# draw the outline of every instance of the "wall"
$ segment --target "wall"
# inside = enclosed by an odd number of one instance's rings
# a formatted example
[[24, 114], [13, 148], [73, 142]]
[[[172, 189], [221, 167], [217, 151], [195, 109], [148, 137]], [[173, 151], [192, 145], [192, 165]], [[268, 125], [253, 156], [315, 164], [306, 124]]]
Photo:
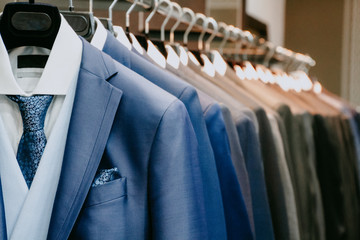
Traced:
[[[246, 10], [249, 15], [267, 24], [268, 28], [269, 40], [277, 45], [284, 46], [285, 17], [285, 0], [246, 0]], [[292, 0], [295, 1], [303, 1], [301, 0]]]
[[360, 60], [360, 3], [358, 0], [345, 0], [344, 11], [343, 35], [342, 52], [342, 81], [341, 90], [342, 96], [346, 99], [359, 106], [360, 106], [360, 68], [359, 66]]
[[295, 51], [303, 53], [309, 53], [316, 61], [318, 65], [311, 69], [310, 74], [316, 76], [321, 83], [330, 91], [340, 95], [341, 89], [341, 75], [342, 47], [343, 25], [344, 0], [287, 0], [286, 4], [285, 35], [285, 47], [289, 48]]
[[243, 6], [242, 0], [206, 0], [206, 10], [205, 14], [214, 18], [219, 22], [224, 22], [230, 25], [233, 25], [237, 27], [241, 27], [242, 25], [242, 18]]

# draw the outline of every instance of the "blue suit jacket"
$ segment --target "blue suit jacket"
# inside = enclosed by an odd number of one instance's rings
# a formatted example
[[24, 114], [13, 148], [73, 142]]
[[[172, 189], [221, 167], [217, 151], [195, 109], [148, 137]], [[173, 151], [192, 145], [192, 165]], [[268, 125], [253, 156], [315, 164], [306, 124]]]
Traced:
[[[84, 48], [72, 114], [70, 122], [63, 163], [47, 238], [51, 240], [76, 239], [165, 239], [208, 239], [205, 217], [201, 207], [202, 203], [197, 194], [199, 190], [195, 177], [199, 171], [197, 145], [196, 138], [187, 112], [182, 102], [115, 61], [83, 40]], [[110, 169], [115, 167], [119, 170], [121, 177], [98, 187], [91, 187], [93, 180], [98, 169]], [[0, 239], [6, 239], [3, 206], [0, 204]]]
[[196, 181], [203, 183], [206, 216], [209, 234], [209, 239], [226, 239], [226, 231], [224, 213], [218, 176], [214, 157], [204, 119], [202, 113], [201, 107], [196, 90], [190, 85], [186, 83], [174, 75], [156, 66], [140, 56], [130, 51], [108, 32], [108, 34], [103, 51], [125, 66], [131, 69], [137, 73], [143, 76], [151, 82], [180, 99], [184, 104], [189, 114], [199, 145], [199, 154], [201, 173], [202, 173]]
[[199, 97], [206, 123], [212, 147], [214, 151], [215, 157], [220, 183], [223, 202], [225, 215], [227, 234], [228, 239], [238, 240], [236, 239], [250, 240], [254, 239], [253, 233], [251, 228], [250, 221], [246, 207], [245, 202], [232, 160], [231, 155], [230, 146], [221, 108], [213, 99], [200, 91], [199, 92]]
[[257, 239], [268, 240], [274, 240], [274, 234], [269, 203], [268, 199], [265, 179], [263, 162], [259, 139], [254, 124], [251, 119], [244, 114], [243, 116], [239, 116], [236, 120], [236, 126], [245, 160], [249, 179], [252, 198], [253, 211], [255, 227], [255, 231]]

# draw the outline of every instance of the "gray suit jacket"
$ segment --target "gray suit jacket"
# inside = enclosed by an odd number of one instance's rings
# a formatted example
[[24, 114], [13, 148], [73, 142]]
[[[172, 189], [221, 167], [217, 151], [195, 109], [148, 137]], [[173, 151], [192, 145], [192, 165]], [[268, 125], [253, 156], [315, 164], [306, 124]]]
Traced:
[[289, 169], [292, 183], [295, 191], [297, 211], [299, 219], [300, 234], [302, 239], [324, 239], [325, 232], [321, 199], [321, 192], [319, 188], [319, 183], [314, 164], [315, 154], [314, 144], [312, 138], [312, 134], [311, 119], [308, 119], [309, 115], [306, 111], [302, 110], [300, 104], [298, 107], [293, 101], [291, 110], [287, 104], [290, 99], [279, 91], [273, 89], [272, 85], [266, 85], [258, 81], [245, 81], [243, 87], [258, 99], [269, 107], [278, 112], [284, 125], [284, 129], [281, 133], [283, 139], [285, 154]]
[[[265, 181], [264, 169], [259, 139], [258, 140], [259, 127], [257, 119], [253, 111], [252, 111], [243, 104], [210, 81], [217, 81], [210, 77], [203, 73], [195, 66], [193, 66], [192, 77], [187, 79], [188, 82], [197, 88], [205, 92], [226, 106], [223, 111], [224, 116], [228, 116], [231, 115], [232, 121], [235, 123], [236, 133], [234, 133], [234, 127], [232, 124], [228, 124], [229, 132], [233, 132], [240, 140], [241, 149], [243, 153], [250, 182], [254, 217], [255, 229], [257, 239], [274, 239], [273, 223], [272, 222]], [[230, 110], [231, 114], [227, 111], [227, 107]]]
[[[241, 190], [243, 193], [247, 210], [249, 215], [251, 226], [254, 233], [255, 231], [253, 215], [253, 210], [251, 196], [250, 185], [244, 159], [243, 154], [241, 154], [241, 150], [237, 149], [236, 151], [231, 150], [233, 163], [237, 174], [238, 180], [240, 184]], [[181, 64], [181, 69], [175, 69], [168, 65], [167, 69], [180, 77], [184, 80], [191, 84], [196, 88], [202, 90], [204, 89], [198, 88], [198, 84], [193, 84], [201, 81], [200, 76], [192, 71], [191, 69], [183, 67]], [[240, 147], [235, 143], [230, 144], [230, 145], [237, 148]], [[215, 100], [219, 100], [216, 97]], [[208, 94], [205, 90], [204, 92]], [[240, 155], [233, 155], [238, 154]]]
[[[285, 182], [277, 177], [289, 171], [287, 165], [285, 156], [279, 155], [284, 151], [281, 137], [276, 139], [281, 141], [275, 146], [274, 139], [274, 132], [264, 111], [264, 104], [262, 104], [247, 92], [234, 82], [240, 83], [238, 78], [231, 80], [225, 77], [219, 76], [217, 79], [211, 78], [208, 79], [234, 98], [253, 110], [256, 114], [259, 125], [259, 133], [262, 153], [264, 160], [264, 165], [266, 181], [270, 205], [272, 213], [272, 218], [276, 239], [300, 239], [298, 220], [294, 193], [290, 176]], [[273, 112], [270, 108], [266, 108], [266, 111]], [[281, 147], [281, 152], [278, 148]]]

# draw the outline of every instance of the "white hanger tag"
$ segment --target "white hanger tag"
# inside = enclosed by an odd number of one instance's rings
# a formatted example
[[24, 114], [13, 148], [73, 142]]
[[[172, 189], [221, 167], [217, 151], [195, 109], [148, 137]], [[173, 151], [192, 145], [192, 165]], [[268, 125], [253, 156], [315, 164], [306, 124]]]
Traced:
[[180, 59], [179, 57], [172, 47], [173, 46], [167, 45], [165, 47], [167, 51], [168, 55], [166, 60], [168, 64], [176, 69], [178, 69], [180, 64]]
[[136, 51], [142, 55], [144, 54], [144, 50], [141, 45], [136, 38], [131, 32], [130, 35], [132, 41], [132, 45]]
[[216, 77], [215, 76], [216, 71], [214, 66], [209, 59], [205, 54], [201, 54], [201, 58], [202, 58], [204, 62], [204, 66], [202, 68], [203, 71], [207, 74], [212, 77]]
[[183, 65], [186, 66], [188, 65], [189, 57], [187, 51], [183, 46], [179, 46], [180, 54], [180, 60]]
[[125, 32], [122, 27], [118, 26], [114, 26], [113, 28], [117, 35], [117, 40], [130, 50], [132, 49], [132, 45], [128, 39]]
[[187, 52], [189, 58], [195, 65], [200, 67], [201, 65], [197, 59], [196, 58], [194, 54], [190, 51]]
[[213, 65], [217, 73], [218, 73], [222, 76], [224, 76], [226, 72], [227, 68], [227, 64], [221, 55], [217, 50], [213, 50], [212, 53], [214, 58], [213, 61]]
[[246, 78], [245, 74], [243, 70], [239, 65], [235, 65], [234, 68], [235, 72], [239, 79], [240, 78], [241, 80], [245, 80]]
[[147, 52], [150, 58], [160, 66], [160, 67], [165, 68], [166, 68], [166, 60], [165, 58], [152, 42], [149, 40], [147, 40], [148, 44], [148, 48]]

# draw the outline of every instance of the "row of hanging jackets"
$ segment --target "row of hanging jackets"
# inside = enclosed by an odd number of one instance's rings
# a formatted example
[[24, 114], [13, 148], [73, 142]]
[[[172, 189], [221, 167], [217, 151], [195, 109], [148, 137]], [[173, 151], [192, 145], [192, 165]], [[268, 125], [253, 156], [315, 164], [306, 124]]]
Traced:
[[[0, 188], [0, 239], [256, 239], [260, 240], [341, 239], [359, 239], [359, 212], [360, 116], [348, 103], [327, 91], [297, 91], [285, 89], [281, 84], [273, 84], [276, 78], [258, 74], [252, 79], [244, 78], [244, 73], [253, 67], [248, 63], [231, 69], [216, 51], [216, 62], [212, 63], [203, 55], [205, 65], [201, 66], [194, 56], [183, 48], [181, 61], [168, 62], [150, 51], [151, 42], [147, 51], [139, 46], [125, 42], [121, 27], [114, 27], [117, 37], [105, 29], [96, 17], [96, 30], [90, 42], [78, 37], [62, 16], [59, 28], [50, 50], [46, 48], [24, 43], [22, 47], [11, 48], [5, 32], [1, 27], [0, 50]], [[36, 164], [31, 149], [38, 153], [43, 139], [29, 143], [26, 123], [33, 120], [25, 114], [22, 105], [10, 99], [9, 95], [31, 100], [36, 113], [43, 103], [32, 100], [34, 96], [53, 96], [44, 114], [42, 126], [46, 140]]]

